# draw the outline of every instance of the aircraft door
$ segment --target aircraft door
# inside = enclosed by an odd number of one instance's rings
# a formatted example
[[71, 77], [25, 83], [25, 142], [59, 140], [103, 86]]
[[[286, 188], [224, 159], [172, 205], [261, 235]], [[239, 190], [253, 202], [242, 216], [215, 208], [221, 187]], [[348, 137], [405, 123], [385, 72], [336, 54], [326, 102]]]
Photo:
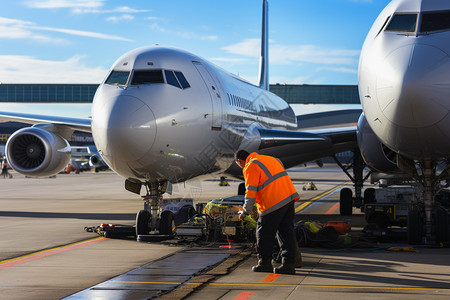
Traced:
[[221, 130], [222, 126], [222, 108], [221, 97], [219, 92], [218, 87], [213, 78], [204, 66], [199, 62], [193, 61], [194, 66], [196, 67], [206, 85], [209, 92], [212, 105], [212, 130]]

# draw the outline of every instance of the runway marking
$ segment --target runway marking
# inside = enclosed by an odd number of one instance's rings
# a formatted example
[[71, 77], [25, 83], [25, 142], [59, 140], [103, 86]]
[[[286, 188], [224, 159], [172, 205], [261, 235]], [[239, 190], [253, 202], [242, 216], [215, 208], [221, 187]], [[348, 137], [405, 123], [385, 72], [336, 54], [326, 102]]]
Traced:
[[29, 254], [6, 260], [0, 261], [0, 269], [13, 266], [34, 260], [55, 254], [85, 246], [102, 241], [107, 239], [103, 237], [98, 237], [90, 239], [79, 242], [73, 243], [66, 245], [44, 250]]
[[262, 281], [264, 283], [269, 283], [274, 281], [278, 278], [280, 274], [271, 273], [267, 275]]
[[346, 185], [352, 181], [348, 181], [335, 187], [315, 197], [308, 201], [307, 201], [300, 205], [295, 209], [295, 213], [297, 213], [304, 209], [315, 201], [327, 195], [341, 187]]
[[337, 203], [325, 213], [326, 215], [333, 214], [337, 209], [340, 205], [339, 201], [338, 203]]
[[265, 287], [271, 287], [269, 288], [278, 287], [300, 287], [323, 288], [352, 289], [361, 289], [384, 290], [412, 290], [435, 291], [450, 291], [450, 288], [438, 288], [416, 287], [406, 287], [384, 286], [365, 286], [337, 285], [299, 284], [283, 284], [261, 283], [218, 283], [219, 282], [204, 283], [186, 282], [188, 283], [178, 282], [155, 282], [133, 281], [109, 281], [115, 283], [120, 283], [149, 284], [166, 284], [171, 285], [178, 284], [182, 284], [199, 286], [204, 284], [210, 286], [234, 286]]
[[255, 292], [243, 292], [233, 300], [245, 300], [251, 297], [254, 293]]

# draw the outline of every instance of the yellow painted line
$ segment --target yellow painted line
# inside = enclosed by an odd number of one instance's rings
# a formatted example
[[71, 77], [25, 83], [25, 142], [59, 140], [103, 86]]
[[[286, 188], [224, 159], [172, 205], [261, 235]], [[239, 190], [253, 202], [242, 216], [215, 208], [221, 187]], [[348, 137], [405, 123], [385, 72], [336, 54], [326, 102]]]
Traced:
[[303, 287], [326, 288], [331, 288], [354, 289], [373, 289], [382, 290], [386, 289], [391, 290], [432, 290], [434, 291], [439, 290], [446, 291], [450, 291], [450, 288], [437, 288], [415, 287], [406, 287], [384, 286], [368, 286], [334, 285], [325, 285], [303, 284], [271, 284], [257, 283], [253, 284], [239, 283], [208, 283], [208, 285], [221, 286], [228, 286], [226, 285], [235, 286], [256, 286], [279, 287]]
[[300, 205], [295, 209], [295, 213], [297, 213], [304, 209], [315, 201], [329, 194], [337, 189], [350, 183], [352, 181], [348, 181], [331, 189], [315, 197], [308, 201], [307, 201]]
[[[450, 291], [450, 288], [437, 288], [415, 287], [406, 287], [384, 286], [369, 286], [335, 285], [325, 285], [303, 284], [283, 284], [261, 283], [216, 283], [195, 283], [187, 282], [186, 285], [194, 285], [198, 286], [203, 284], [211, 286], [234, 286], [267, 287], [301, 287], [324, 288], [354, 289], [364, 289], [387, 290], [412, 290], [441, 291]], [[156, 282], [134, 281], [111, 281], [110, 282], [116, 283], [149, 284], [167, 284], [167, 285], [184, 284], [181, 282]]]
[[97, 237], [82, 241], [69, 244], [53, 248], [40, 251], [25, 255], [10, 259], [0, 261], [0, 268], [2, 268], [14, 265], [32, 260], [43, 257], [53, 254], [59, 253], [63, 251], [70, 250], [76, 248], [94, 243], [105, 239], [107, 238], [101, 237]]
[[[182, 282], [153, 282], [135, 281], [108, 281], [112, 283], [116, 283], [127, 284], [125, 283], [132, 284], [152, 284], [169, 285], [179, 285], [184, 283]], [[200, 285], [204, 283], [192, 283], [188, 282], [183, 284], [190, 285]]]

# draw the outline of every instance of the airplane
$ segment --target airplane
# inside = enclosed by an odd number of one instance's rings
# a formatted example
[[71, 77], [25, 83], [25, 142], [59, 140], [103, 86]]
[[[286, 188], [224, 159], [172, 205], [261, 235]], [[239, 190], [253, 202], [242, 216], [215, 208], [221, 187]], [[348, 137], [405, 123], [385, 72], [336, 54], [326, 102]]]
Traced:
[[423, 200], [416, 203], [408, 215], [408, 239], [414, 243], [420, 243], [424, 235], [428, 243], [433, 242], [448, 241], [448, 212], [435, 203], [436, 192], [440, 187], [440, 181], [448, 181], [450, 172], [450, 98], [450, 2], [443, 0], [394, 0], [388, 4], [375, 21], [367, 36], [361, 51], [358, 74], [358, 86], [363, 112], [358, 122], [358, 144], [363, 157], [368, 166], [379, 171], [392, 174], [399, 173], [406, 174], [415, 180], [422, 192]]
[[[424, 235], [430, 241], [437, 227], [447, 216], [438, 209], [439, 221], [432, 226], [432, 213], [434, 202], [434, 182], [448, 177], [448, 167], [438, 176], [433, 172], [438, 161], [448, 160], [448, 105], [441, 97], [447, 95], [445, 76], [429, 75], [444, 72], [445, 52], [441, 49], [447, 42], [440, 36], [448, 34], [445, 30], [420, 31], [423, 26], [435, 27], [446, 22], [433, 23], [431, 19], [449, 11], [449, 5], [443, 1], [393, 0], [374, 23], [361, 52], [359, 71], [359, 89], [363, 112], [357, 126], [302, 130], [293, 111], [286, 102], [268, 91], [268, 2], [263, 0], [261, 52], [258, 84], [254, 85], [193, 54], [172, 47], [154, 46], [135, 49], [121, 56], [113, 65], [106, 78], [98, 88], [92, 104], [92, 119], [78, 119], [15, 113], [0, 112], [0, 119], [27, 122], [35, 125], [15, 132], [7, 142], [6, 152], [12, 167], [17, 171], [27, 175], [44, 176], [58, 172], [66, 164], [70, 153], [66, 139], [75, 130], [91, 132], [100, 155], [110, 168], [125, 178], [125, 189], [140, 195], [141, 187], [145, 186], [144, 209], [136, 214], [137, 234], [145, 234], [158, 227], [162, 229], [173, 220], [173, 216], [159, 213], [160, 200], [171, 184], [213, 174], [241, 175], [241, 170], [234, 164], [233, 153], [240, 148], [278, 157], [287, 168], [346, 151], [354, 151], [355, 198], [349, 188], [341, 191], [341, 209], [351, 212], [352, 205], [361, 206], [364, 162], [373, 169], [386, 172], [408, 172], [425, 185], [425, 209], [415, 208], [409, 212], [410, 225], [418, 239]], [[408, 19], [408, 15], [420, 16], [420, 22], [427, 22], [411, 31], [402, 27]], [[426, 94], [425, 102], [438, 109], [430, 109], [418, 95]], [[418, 231], [424, 218], [426, 225], [426, 232]], [[408, 96], [413, 94], [414, 102], [403, 103]], [[422, 167], [422, 175], [414, 171], [416, 166]], [[416, 92], [415, 84], [425, 88]]]
[[286, 168], [356, 148], [356, 126], [318, 129], [310, 132], [299, 131], [296, 117], [291, 107], [283, 100], [269, 91], [268, 62], [268, 1], [263, 0], [261, 52], [258, 85], [252, 84], [191, 53], [171, 47], [153, 46], [135, 49], [118, 58], [97, 90], [92, 103], [91, 119], [72, 118], [4, 112], [0, 112], [0, 121], [18, 121], [35, 125], [17, 131], [7, 140], [6, 153], [11, 165], [17, 172], [30, 176], [48, 176], [57, 173], [66, 165], [70, 157], [70, 147], [67, 140], [74, 130], [91, 132], [100, 155], [109, 167], [125, 179], [125, 189], [140, 195], [141, 187], [145, 186], [144, 209], [138, 212], [136, 219], [136, 234], [141, 235], [158, 228], [164, 235], [173, 220], [173, 215], [159, 213], [160, 201], [163, 194], [170, 191], [171, 184], [213, 174], [229, 174], [242, 177], [241, 169], [234, 163], [233, 154], [239, 149], [245, 149], [250, 152], [257, 151], [280, 158]]
[[74, 157], [83, 158], [86, 160], [82, 166], [87, 169], [93, 169], [97, 172], [102, 171], [109, 169], [109, 168], [100, 156], [95, 146], [96, 145], [90, 145], [86, 146], [71, 146], [71, 156]]

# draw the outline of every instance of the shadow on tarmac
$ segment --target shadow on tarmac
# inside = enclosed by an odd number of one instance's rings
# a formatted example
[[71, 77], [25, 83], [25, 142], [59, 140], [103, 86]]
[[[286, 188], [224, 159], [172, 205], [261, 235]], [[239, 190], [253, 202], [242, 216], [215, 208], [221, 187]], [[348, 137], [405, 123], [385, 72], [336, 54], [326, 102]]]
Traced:
[[78, 219], [95, 220], [99, 219], [110, 220], [135, 220], [137, 214], [125, 213], [64, 213], [42, 212], [32, 212], [10, 211], [0, 211], [0, 217], [6, 217], [29, 218], [50, 218], [73, 219]]

